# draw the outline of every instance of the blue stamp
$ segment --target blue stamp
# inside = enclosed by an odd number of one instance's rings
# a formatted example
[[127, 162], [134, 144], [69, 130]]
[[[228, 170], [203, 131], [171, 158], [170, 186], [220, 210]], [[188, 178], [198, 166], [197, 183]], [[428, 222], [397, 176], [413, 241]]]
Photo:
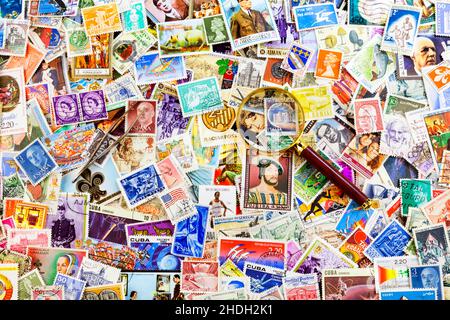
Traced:
[[146, 29], [147, 27], [147, 20], [144, 6], [143, 2], [132, 3], [129, 9], [123, 12], [123, 24], [124, 32], [134, 32]]
[[75, 16], [78, 8], [78, 0], [40, 0], [38, 7], [38, 12], [32, 12], [36, 15], [41, 16], [50, 16], [48, 15], [55, 16]]
[[11, 19], [17, 19], [20, 14], [24, 11], [24, 8], [25, 0], [2, 0], [0, 3], [0, 18]]
[[250, 280], [250, 291], [253, 293], [260, 293], [265, 291], [276, 286], [281, 286], [283, 279], [284, 275], [284, 271], [263, 265], [246, 262], [244, 266], [244, 273]]
[[410, 290], [388, 291], [380, 291], [380, 300], [436, 300], [437, 295], [436, 293], [436, 289], [417, 289], [415, 290]]
[[372, 262], [374, 258], [379, 257], [385, 257], [404, 256], [404, 250], [409, 242], [412, 238], [405, 228], [394, 219], [374, 240], [366, 249], [364, 253]]
[[25, 174], [33, 185], [36, 185], [48, 176], [51, 172], [55, 170], [58, 166], [39, 139], [36, 139], [16, 156], [15, 159], [20, 168]]
[[450, 2], [448, 2], [436, 1], [435, 5], [436, 11], [436, 18], [435, 31], [436, 35], [450, 37]]
[[444, 293], [443, 285], [442, 274], [440, 265], [425, 265], [427, 266], [410, 267], [411, 285], [413, 289], [437, 289], [437, 300], [444, 300], [443, 291]]
[[349, 0], [349, 24], [358, 25], [375, 25], [382, 26], [386, 23], [386, 18], [389, 12], [389, 9], [392, 3], [390, 0], [380, 0], [375, 2], [371, 2], [366, 0]]
[[421, 8], [410, 6], [392, 6], [385, 27], [381, 47], [382, 50], [401, 54], [409, 56], [412, 56], [414, 51], [414, 44], [417, 34], [421, 16]]
[[168, 58], [160, 58], [158, 52], [153, 52], [142, 56], [134, 62], [134, 71], [136, 82], [139, 85], [153, 84], [154, 83], [181, 79], [187, 77], [184, 61], [184, 59], [180, 56]]
[[321, 4], [304, 5], [299, 7], [294, 8], [294, 13], [297, 29], [298, 31], [313, 29], [328, 26], [333, 26], [338, 25], [338, 20], [337, 16], [336, 9], [333, 3], [323, 3]]
[[301, 77], [305, 74], [311, 61], [313, 56], [314, 50], [308, 48], [302, 45], [297, 44], [293, 43], [288, 54], [283, 61], [281, 65], [281, 68], [297, 75]]
[[0, 49], [3, 49], [5, 46], [5, 42], [6, 36], [5, 38], [6, 21], [2, 19], [0, 19]]
[[184, 258], [182, 257], [176, 256], [171, 253], [172, 243], [171, 237], [163, 237], [168, 238], [165, 242], [160, 241], [160, 237], [153, 237], [159, 240], [153, 240], [149, 239], [149, 242], [145, 241], [135, 242], [130, 242], [130, 247], [134, 249], [138, 254], [138, 258], [134, 267], [134, 270], [145, 271], [173, 271], [180, 272], [181, 268], [181, 263]]
[[224, 107], [219, 88], [217, 77], [210, 77], [199, 80], [177, 85], [177, 91], [181, 106], [183, 117], [187, 117], [212, 111], [218, 109], [220, 109]]
[[154, 165], [151, 165], [130, 173], [123, 177], [117, 179], [120, 188], [123, 194], [129, 208], [133, 208], [149, 200], [154, 197], [165, 188], [160, 176], [159, 176]]
[[181, 221], [176, 224], [172, 249], [172, 254], [179, 256], [200, 258], [203, 256], [204, 246], [206, 238], [206, 229], [208, 218], [208, 207], [200, 206], [196, 206], [197, 213], [184, 220]]
[[57, 274], [53, 284], [56, 286], [60, 286], [64, 287], [64, 300], [81, 300], [84, 290], [86, 282], [70, 276], [58, 273]]

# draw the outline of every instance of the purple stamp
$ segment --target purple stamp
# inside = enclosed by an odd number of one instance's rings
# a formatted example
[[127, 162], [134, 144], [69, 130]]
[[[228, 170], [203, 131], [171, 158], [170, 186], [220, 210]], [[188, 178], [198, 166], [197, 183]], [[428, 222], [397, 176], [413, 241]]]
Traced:
[[159, 220], [161, 221], [141, 222], [133, 224], [128, 224], [126, 227], [127, 238], [128, 238], [130, 242], [137, 242], [139, 241], [134, 241], [130, 238], [138, 238], [141, 236], [173, 236], [175, 227], [170, 220]]
[[76, 94], [66, 94], [68, 95], [57, 96], [52, 98], [53, 102], [54, 113], [56, 125], [62, 125], [73, 124], [81, 122], [81, 118], [79, 108], [77, 96]]
[[106, 119], [108, 118], [103, 90], [99, 90], [95, 91], [84, 92], [79, 94], [80, 98], [82, 117], [83, 115], [83, 121], [90, 121]]

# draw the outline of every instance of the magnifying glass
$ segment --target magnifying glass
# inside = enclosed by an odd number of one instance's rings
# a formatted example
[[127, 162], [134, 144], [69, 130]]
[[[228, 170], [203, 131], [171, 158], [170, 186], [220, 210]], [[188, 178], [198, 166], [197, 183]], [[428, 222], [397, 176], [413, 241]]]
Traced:
[[242, 101], [238, 109], [237, 116], [237, 129], [244, 140], [250, 147], [255, 148], [267, 154], [281, 153], [288, 150], [292, 150], [307, 161], [324, 175], [364, 209], [369, 209], [372, 205], [372, 201], [356, 186], [345, 178], [338, 170], [328, 163], [317, 153], [310, 147], [300, 142], [301, 135], [303, 131], [305, 122], [303, 110], [301, 104], [296, 97], [286, 90], [275, 87], [263, 87], [255, 90], [248, 94]]

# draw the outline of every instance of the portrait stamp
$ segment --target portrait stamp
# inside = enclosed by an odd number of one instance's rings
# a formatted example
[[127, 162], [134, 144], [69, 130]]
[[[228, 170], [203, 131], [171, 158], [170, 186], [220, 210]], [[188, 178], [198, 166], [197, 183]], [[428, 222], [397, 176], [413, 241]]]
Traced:
[[20, 168], [25, 174], [33, 185], [36, 185], [47, 177], [52, 172], [58, 168], [57, 164], [44, 146], [39, 139], [37, 139], [29, 145], [18, 154], [15, 158], [16, 163], [18, 164]]
[[144, 30], [147, 28], [147, 20], [145, 7], [144, 5], [144, 1], [133, 2], [129, 3], [127, 9], [121, 13], [122, 15], [123, 32], [127, 33], [130, 32], [134, 32]]
[[418, 265], [418, 260], [416, 256], [399, 256], [401, 257], [396, 257], [374, 258], [374, 266], [376, 282], [376, 288], [377, 292], [382, 291], [386, 291], [404, 289], [410, 289], [410, 276], [409, 267], [414, 265]]
[[181, 290], [184, 292], [218, 292], [218, 277], [219, 265], [217, 262], [207, 261], [196, 262], [186, 261], [182, 261], [182, 271]]
[[165, 188], [162, 180], [154, 165], [149, 165], [143, 168], [140, 168], [124, 176], [117, 178], [119, 186], [129, 208], [134, 208], [141, 204], [142, 204], [153, 198]]
[[427, 226], [420, 228], [413, 229], [414, 240], [417, 250], [418, 259], [421, 264], [435, 264], [444, 262], [446, 252], [449, 248], [449, 243], [447, 231], [444, 223], [438, 223], [438, 224]]
[[333, 112], [330, 85], [322, 85], [320, 86], [309, 87], [297, 89], [292, 90], [292, 94], [298, 99], [303, 108], [303, 110], [305, 121], [316, 120], [327, 118], [331, 118], [334, 116]]
[[[153, 162], [154, 160], [154, 137], [147, 135], [140, 135], [138, 136], [129, 136], [123, 139], [112, 153], [112, 158], [116, 167], [118, 172], [122, 174], [128, 173]], [[111, 139], [112, 143], [115, 140]]]
[[196, 212], [192, 215], [178, 222], [175, 227], [173, 242], [171, 253], [177, 256], [187, 257], [202, 258], [206, 239], [206, 230], [208, 219], [208, 207], [200, 206], [195, 207]]
[[330, 26], [334, 26], [338, 24], [338, 20], [336, 10], [334, 3], [326, 3], [324, 4], [311, 4], [299, 6], [292, 9], [296, 24], [297, 30], [301, 31]]
[[406, 217], [408, 214], [408, 210], [410, 207], [417, 208], [424, 204], [428, 203], [431, 199], [431, 180], [407, 179], [400, 179], [401, 204], [401, 211], [402, 215]]
[[81, 300], [86, 283], [85, 281], [63, 274], [57, 273], [57, 274], [53, 283], [54, 286], [62, 286], [64, 289], [64, 300]]
[[126, 116], [126, 122], [125, 126], [127, 130], [131, 127], [129, 126], [134, 123], [133, 127], [128, 131], [133, 134], [155, 134], [156, 130], [156, 101], [146, 100], [128, 100], [127, 108], [128, 112]]
[[26, 109], [26, 103], [24, 75], [24, 71], [22, 67], [13, 69], [3, 70], [0, 71], [0, 103], [2, 114], [0, 132], [1, 135], [7, 135], [23, 133], [27, 132]]
[[313, 54], [315, 51], [301, 44], [293, 43], [288, 53], [284, 58], [280, 67], [285, 70], [290, 72], [299, 77], [303, 77], [308, 69], [309, 65], [312, 60]]
[[118, 8], [116, 1], [111, 3], [84, 8], [81, 9], [81, 12], [88, 36], [92, 36], [109, 33], [113, 32], [122, 31], [122, 25]]
[[80, 108], [83, 121], [85, 122], [90, 121], [94, 121], [106, 119], [108, 118], [108, 114], [106, 108], [106, 104], [103, 90], [94, 90], [96, 91], [91, 91], [79, 93], [80, 102], [81, 108]]
[[208, 112], [218, 109], [222, 109], [224, 106], [220, 93], [219, 85], [216, 77], [207, 78], [178, 85], [177, 90], [178, 96], [180, 100], [181, 109], [184, 117], [191, 116]]
[[33, 288], [31, 292], [31, 300], [65, 300], [64, 291], [64, 287], [62, 286], [38, 286], [40, 287]]
[[24, 254], [26, 254], [27, 246], [50, 247], [50, 237], [51, 231], [48, 229], [10, 229], [8, 232], [7, 249]]
[[18, 299], [21, 300], [31, 300], [32, 294], [32, 290], [37, 287], [41, 287], [46, 285], [45, 284], [37, 269], [33, 269], [33, 270], [20, 277], [18, 281]]
[[439, 263], [435, 265], [431, 265], [410, 267], [411, 287], [414, 289], [437, 289], [437, 300], [444, 300], [444, 289], [442, 273], [442, 267]]
[[422, 14], [422, 8], [418, 8], [413, 6], [403, 6], [395, 5], [390, 8], [390, 10], [387, 21], [385, 26], [383, 38], [381, 45], [381, 50], [402, 54], [410, 57], [413, 53], [414, 44], [417, 34]]
[[269, 209], [280, 211], [290, 211], [292, 207], [292, 156], [286, 153], [281, 155], [276, 159], [265, 156], [255, 150], [246, 150], [246, 162], [244, 188], [242, 205], [246, 209]]
[[264, 292], [274, 287], [278, 287], [282, 285], [282, 280], [284, 276], [284, 271], [279, 269], [267, 266], [248, 262], [244, 262], [244, 275], [250, 279], [250, 285], [247, 291], [252, 294], [259, 294]]
[[55, 122], [55, 124], [59, 126], [69, 124], [74, 124], [82, 122], [79, 105], [78, 98], [77, 94], [69, 94], [67, 95], [52, 97], [53, 105], [53, 111]]
[[161, 82], [181, 79], [187, 77], [184, 60], [182, 57], [161, 58], [160, 57], [158, 52], [152, 52], [142, 56], [134, 62], [134, 71], [136, 82], [139, 85], [151, 84]]
[[322, 298], [325, 300], [352, 300], [356, 299], [371, 300], [376, 300], [378, 297], [375, 287], [375, 277], [373, 269], [365, 268], [358, 269], [354, 268], [347, 269], [326, 269], [323, 271], [322, 294]]
[[158, 45], [161, 58], [162, 57], [169, 57], [180, 56], [211, 52], [211, 46], [207, 44], [205, 28], [202, 19], [192, 19], [186, 20], [161, 23], [157, 25]]
[[320, 294], [318, 280], [316, 274], [301, 274], [289, 275], [287, 274], [283, 279], [283, 286], [285, 294], [287, 300], [320, 300]]
[[[259, 0], [251, 2], [244, 2], [240, 1], [236, 3], [231, 3], [223, 0], [219, 0], [220, 6], [224, 16], [227, 29], [229, 33], [230, 43], [233, 50], [241, 49], [261, 43], [271, 41], [276, 41], [280, 40], [280, 36], [276, 26], [272, 11], [268, 1], [264, 0]], [[251, 19], [249, 19], [249, 14], [251, 15]]]
[[409, 290], [386, 291], [380, 291], [380, 300], [437, 300], [437, 289], [411, 289]]
[[338, 80], [340, 77], [341, 67], [341, 62], [344, 54], [340, 51], [336, 50], [322, 49], [318, 49], [317, 60], [315, 72], [315, 77], [334, 80]]
[[394, 220], [387, 225], [364, 251], [364, 255], [372, 261], [378, 257], [389, 257], [400, 256], [404, 254], [404, 251], [407, 245], [412, 238], [412, 237], [409, 233], [400, 223]]
[[354, 101], [355, 123], [355, 127], [357, 135], [358, 134], [377, 132], [384, 130], [383, 121], [381, 107], [379, 98], [370, 98], [366, 99], [358, 99]]
[[223, 15], [213, 15], [215, 16], [203, 17], [203, 21], [206, 33], [206, 40], [209, 45], [217, 44], [227, 42], [229, 41], [229, 36], [226, 27]]
[[86, 286], [90, 287], [108, 284], [113, 284], [118, 282], [120, 277], [120, 269], [113, 267], [91, 259], [86, 257], [82, 262], [78, 273], [77, 278], [86, 282]]
[[436, 25], [435, 23], [436, 29], [436, 35], [449, 37], [450, 35], [450, 25], [448, 21], [450, 20], [450, 3], [442, 1], [437, 1], [435, 2], [435, 6], [436, 14], [435, 12], [436, 20]]
[[124, 287], [124, 283], [116, 283], [118, 284], [113, 284], [101, 285], [97, 286], [85, 287], [83, 294], [82, 300], [125, 300], [124, 293], [125, 292]]
[[91, 39], [91, 37], [87, 35], [86, 31], [84, 27], [79, 27], [75, 28], [66, 30], [66, 37], [67, 57], [72, 58], [80, 56], [90, 55], [93, 54]]
[[0, 282], [2, 285], [2, 289], [0, 293], [0, 301], [18, 300], [19, 294], [19, 288], [18, 281], [19, 277], [18, 272], [18, 263], [2, 263], [0, 266]]

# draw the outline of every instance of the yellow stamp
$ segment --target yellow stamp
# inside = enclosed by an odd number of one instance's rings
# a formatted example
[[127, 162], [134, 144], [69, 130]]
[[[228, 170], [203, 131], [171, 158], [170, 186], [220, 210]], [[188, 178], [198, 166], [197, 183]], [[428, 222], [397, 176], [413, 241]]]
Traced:
[[118, 283], [116, 284], [111, 284], [98, 286], [94, 286], [85, 288], [82, 300], [124, 300], [124, 288], [123, 283]]
[[116, 2], [112, 2], [112, 3], [90, 7], [82, 9], [82, 14], [86, 29], [87, 35], [92, 36], [113, 32], [122, 31], [122, 27], [119, 10]]
[[48, 212], [48, 206], [35, 203], [27, 202], [23, 202], [16, 203], [14, 212], [14, 216], [15, 224], [16, 228], [39, 229], [43, 229], [46, 223], [47, 216]]
[[292, 93], [299, 101], [302, 107], [304, 114], [305, 121], [316, 120], [333, 117], [332, 99], [330, 93], [330, 87], [327, 85], [321, 85], [323, 86], [307, 87], [293, 90]]

